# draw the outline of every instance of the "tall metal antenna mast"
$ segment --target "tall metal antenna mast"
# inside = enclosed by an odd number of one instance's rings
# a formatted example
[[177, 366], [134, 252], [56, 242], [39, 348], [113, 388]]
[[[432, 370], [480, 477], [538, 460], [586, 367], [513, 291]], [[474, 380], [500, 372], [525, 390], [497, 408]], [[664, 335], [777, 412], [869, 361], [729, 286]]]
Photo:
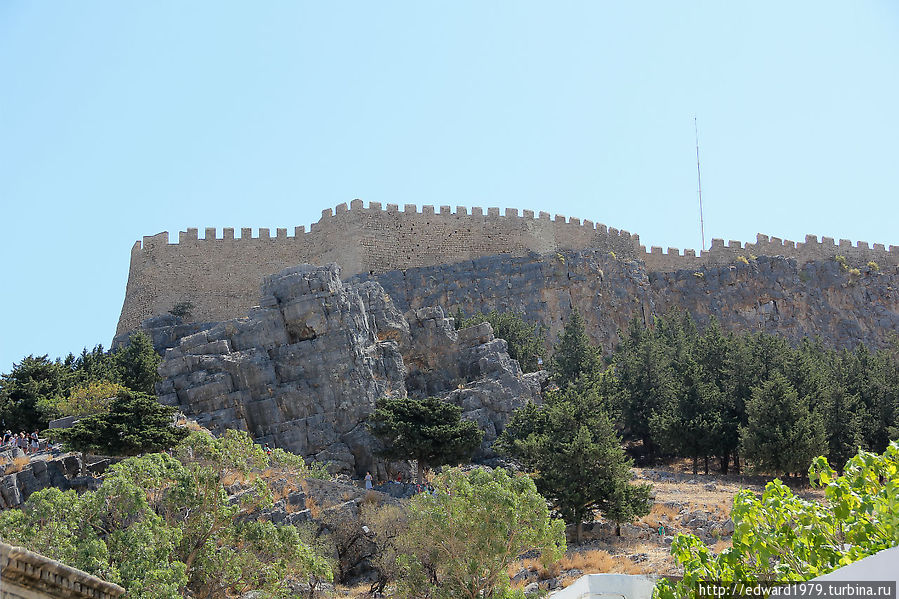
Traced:
[[698, 191], [700, 215], [701, 234], [702, 242], [701, 250], [705, 250], [704, 225], [702, 204], [701, 183], [701, 176], [699, 150], [697, 117], [694, 114], [694, 128], [696, 143], [697, 172], [698, 180]]

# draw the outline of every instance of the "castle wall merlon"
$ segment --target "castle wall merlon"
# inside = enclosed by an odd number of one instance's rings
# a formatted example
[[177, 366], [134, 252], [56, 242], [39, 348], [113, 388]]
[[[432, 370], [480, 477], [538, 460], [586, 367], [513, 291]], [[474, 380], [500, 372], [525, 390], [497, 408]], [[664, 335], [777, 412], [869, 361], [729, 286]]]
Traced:
[[[223, 228], [219, 238], [215, 227], [204, 228], [204, 238], [192, 227], [178, 233], [177, 241], [170, 244], [168, 231], [143, 238], [132, 246], [131, 268], [118, 333], [133, 330], [143, 318], [168, 311], [179, 301], [192, 301], [197, 307], [194, 316], [210, 320], [223, 320], [240, 314], [258, 302], [259, 281], [267, 275], [302, 262], [314, 264], [340, 263], [344, 276], [362, 273], [376, 273], [469, 260], [500, 254], [523, 255], [592, 249], [624, 259], [643, 259], [648, 270], [667, 271], [731, 263], [740, 256], [785, 256], [799, 261], [820, 260], [842, 255], [856, 267], [873, 260], [882, 266], [899, 264], [899, 247], [840, 239], [807, 235], [803, 244], [758, 233], [754, 244], [714, 238], [706, 251], [642, 245], [639, 235], [587, 219], [514, 208], [474, 207], [424, 205], [406, 204], [367, 202], [357, 199], [322, 211], [322, 218], [309, 226], [295, 226], [291, 236], [287, 228], [260, 228], [254, 238], [254, 228], [242, 227], [238, 238], [231, 227]], [[225, 282], [219, 274], [229, 272]]]

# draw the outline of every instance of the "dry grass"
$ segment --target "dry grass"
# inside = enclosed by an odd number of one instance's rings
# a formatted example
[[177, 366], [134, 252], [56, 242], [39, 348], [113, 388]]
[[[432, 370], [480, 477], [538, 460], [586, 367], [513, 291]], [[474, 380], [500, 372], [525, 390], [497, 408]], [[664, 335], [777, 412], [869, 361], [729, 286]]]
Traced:
[[375, 506], [379, 505], [383, 503], [383, 496], [382, 494], [372, 490], [368, 490], [362, 499], [361, 503], [362, 505]]
[[29, 464], [30, 460], [28, 457], [17, 457], [12, 460], [12, 462], [6, 464], [4, 470], [4, 474], [11, 474], [16, 473], [21, 471]]
[[206, 431], [206, 429], [200, 425], [194, 420], [186, 420], [186, 423], [183, 425], [189, 430], [193, 432], [197, 432]]
[[346, 587], [341, 585], [337, 585], [336, 589], [340, 594], [340, 596], [345, 596], [354, 599], [368, 599], [370, 596], [369, 591], [370, 587], [370, 583], [360, 583], [351, 587]]
[[244, 482], [244, 477], [240, 473], [236, 472], [230, 472], [225, 474], [222, 478], [222, 484], [226, 487], [231, 485], [237, 482]]
[[658, 503], [654, 503], [649, 514], [639, 519], [638, 523], [656, 528], [660, 525], [667, 525], [672, 522], [676, 521], [680, 514], [680, 510], [672, 506], [657, 502]]
[[306, 508], [309, 510], [311, 518], [316, 519], [321, 516], [322, 509], [314, 499], [307, 496], [306, 503]]
[[731, 541], [728, 539], [719, 539], [712, 548], [713, 552], [717, 554], [722, 552], [722, 551], [731, 547]]
[[584, 551], [571, 551], [560, 560], [546, 567], [537, 559], [526, 559], [515, 563], [509, 568], [510, 576], [514, 576], [522, 567], [537, 574], [538, 580], [546, 580], [557, 577], [564, 571], [575, 569], [580, 570], [585, 574], [604, 573], [639, 574], [644, 573], [643, 567], [624, 556], [614, 556], [603, 550], [592, 549]]

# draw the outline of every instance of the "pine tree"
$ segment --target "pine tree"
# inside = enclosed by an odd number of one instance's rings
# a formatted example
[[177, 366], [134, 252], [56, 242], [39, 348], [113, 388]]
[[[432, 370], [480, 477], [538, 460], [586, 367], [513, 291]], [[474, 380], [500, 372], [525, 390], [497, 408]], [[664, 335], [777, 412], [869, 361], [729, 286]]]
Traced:
[[658, 443], [654, 437], [650, 421], [655, 414], [665, 413], [679, 392], [676, 376], [673, 369], [670, 348], [650, 330], [634, 318], [614, 358], [614, 363], [619, 385], [624, 425], [631, 435], [641, 440], [646, 455], [650, 457], [657, 455]]
[[408, 398], [385, 398], [378, 401], [376, 410], [368, 419], [368, 430], [383, 443], [384, 447], [378, 454], [387, 459], [415, 459], [418, 463], [417, 481], [421, 485], [425, 469], [448, 464], [455, 465], [468, 461], [481, 441], [483, 434], [474, 422], [461, 419], [461, 408], [433, 397], [420, 400]]
[[595, 347], [593, 347], [585, 331], [584, 320], [576, 309], [571, 314], [554, 348], [551, 369], [553, 379], [562, 389], [572, 384], [581, 376], [593, 373], [597, 369], [599, 356]]
[[82, 418], [70, 429], [55, 429], [54, 436], [72, 450], [106, 455], [127, 456], [162, 451], [173, 447], [186, 437], [189, 431], [174, 424], [175, 408], [158, 403], [152, 395], [126, 390], [120, 393], [110, 402], [108, 412]]
[[705, 473], [708, 474], [708, 458], [719, 450], [725, 433], [723, 425], [723, 398], [721, 393], [713, 383], [706, 381], [697, 363], [689, 361], [684, 367], [685, 370], [680, 392], [675, 400], [670, 403], [666, 411], [654, 414], [649, 421], [655, 435], [662, 444], [663, 448], [678, 455], [692, 459], [693, 473], [697, 474], [699, 458], [703, 458], [705, 463]]
[[543, 407], [530, 405], [516, 412], [494, 447], [501, 453], [517, 459], [526, 468], [532, 471], [537, 488], [551, 502], [555, 509], [567, 522], [577, 524], [580, 543], [583, 522], [598, 512], [617, 523], [628, 522], [649, 512], [649, 485], [630, 485], [632, 462], [625, 455], [611, 420], [599, 406], [604, 402], [601, 398], [581, 395], [572, 389], [549, 396]]
[[752, 460], [757, 470], [778, 474], [801, 473], [826, 441], [820, 418], [810, 410], [808, 399], [799, 397], [796, 391], [782, 374], [775, 372], [771, 378], [753, 390], [752, 398], [747, 406], [747, 425], [741, 429], [741, 441], [746, 458]]
[[114, 360], [120, 377], [120, 383], [134, 391], [155, 395], [155, 384], [159, 379], [157, 369], [162, 359], [156, 352], [150, 338], [146, 333], [140, 331], [130, 336], [128, 345], [116, 352]]

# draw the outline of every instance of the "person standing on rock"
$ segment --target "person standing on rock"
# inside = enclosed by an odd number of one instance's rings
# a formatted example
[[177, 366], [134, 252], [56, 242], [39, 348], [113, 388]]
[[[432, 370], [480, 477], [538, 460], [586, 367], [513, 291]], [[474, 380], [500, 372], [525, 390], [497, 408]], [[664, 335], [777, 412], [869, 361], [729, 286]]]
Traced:
[[373, 478], [370, 472], [367, 472], [364, 478], [365, 484], [365, 489], [370, 491], [373, 487]]

